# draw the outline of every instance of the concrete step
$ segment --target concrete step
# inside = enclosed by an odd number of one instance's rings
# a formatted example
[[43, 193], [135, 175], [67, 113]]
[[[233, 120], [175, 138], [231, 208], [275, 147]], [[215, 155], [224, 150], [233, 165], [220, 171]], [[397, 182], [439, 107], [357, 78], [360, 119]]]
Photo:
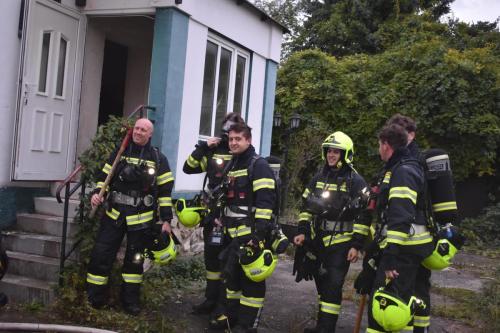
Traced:
[[[6, 250], [55, 258], [59, 258], [60, 256], [61, 243], [62, 237], [49, 235], [35, 234], [16, 230], [14, 231], [6, 231], [2, 232], [3, 237], [2, 242]], [[71, 249], [74, 243], [72, 239], [66, 239], [66, 254]], [[69, 257], [76, 261], [77, 257], [76, 251]]]
[[[64, 210], [64, 204], [58, 203], [56, 197], [34, 197], [35, 207], [35, 212], [39, 214], [43, 214], [55, 216], [63, 216]], [[75, 217], [80, 201], [78, 200], [70, 199], [69, 202], [68, 213], [68, 217]]]
[[16, 275], [9, 272], [3, 278], [0, 282], [0, 291], [7, 295], [10, 303], [30, 303], [37, 302], [46, 305], [50, 303], [54, 298], [54, 292], [53, 288], [55, 284], [23, 276]]
[[[21, 231], [33, 233], [48, 234], [46, 235], [60, 236], [62, 235], [63, 217], [52, 216], [40, 214], [18, 213], [17, 216], [17, 229]], [[78, 226], [76, 222], [72, 218], [68, 218], [67, 233], [67, 237], [74, 238], [78, 230]]]
[[37, 255], [11, 251], [6, 251], [9, 258], [9, 265], [8, 269], [9, 273], [17, 275], [26, 276], [32, 278], [49, 282], [57, 282], [59, 277], [59, 259], [46, 257]]

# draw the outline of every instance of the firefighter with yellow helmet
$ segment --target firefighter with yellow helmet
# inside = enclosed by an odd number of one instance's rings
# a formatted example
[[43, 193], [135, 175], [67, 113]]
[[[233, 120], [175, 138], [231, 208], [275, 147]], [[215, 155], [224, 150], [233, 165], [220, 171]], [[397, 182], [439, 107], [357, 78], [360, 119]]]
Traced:
[[368, 196], [367, 185], [362, 176], [357, 173], [353, 166], [354, 145], [350, 137], [343, 132], [337, 131], [326, 138], [322, 145], [322, 158], [325, 162], [321, 169], [308, 184], [302, 195], [303, 203], [299, 218], [299, 232], [294, 238], [294, 242], [297, 247], [294, 263], [294, 271], [297, 283], [303, 278], [307, 279], [314, 278], [319, 297], [317, 325], [313, 328], [306, 328], [303, 332], [334, 332], [337, 320], [340, 313], [342, 296], [342, 289], [350, 264], [356, 262], [358, 258], [358, 251], [363, 247], [364, 241], [369, 232], [370, 216], [366, 213], [365, 206]]
[[[216, 223], [216, 218], [220, 218], [220, 212], [211, 201], [216, 201], [217, 192], [221, 192], [224, 173], [227, 166], [232, 157], [228, 144], [228, 130], [234, 123], [245, 123], [238, 113], [229, 113], [221, 121], [221, 130], [220, 137], [212, 137], [205, 141], [200, 141], [184, 163], [183, 170], [186, 174], [197, 174], [206, 172], [204, 188], [205, 197], [203, 202], [194, 199], [190, 204], [184, 199], [179, 199], [176, 204], [176, 212], [181, 224], [189, 228], [202, 224], [203, 229], [204, 243], [204, 259], [206, 271], [206, 279], [205, 300], [199, 304], [193, 305], [193, 311], [198, 314], [210, 314], [216, 318], [223, 311], [221, 302], [225, 302], [225, 292], [222, 282], [220, 262], [218, 256], [227, 244], [224, 242], [222, 226]], [[208, 214], [206, 206], [212, 206], [212, 211]]]

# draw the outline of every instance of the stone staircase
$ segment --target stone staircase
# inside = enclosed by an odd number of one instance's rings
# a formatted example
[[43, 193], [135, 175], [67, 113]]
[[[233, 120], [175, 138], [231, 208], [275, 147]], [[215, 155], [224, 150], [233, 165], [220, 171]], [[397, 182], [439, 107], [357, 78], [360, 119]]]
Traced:
[[[22, 303], [36, 303], [49, 304], [54, 299], [54, 287], [58, 284], [59, 274], [59, 263], [64, 205], [58, 203], [55, 197], [40, 197], [35, 199], [35, 213], [18, 213], [15, 229], [2, 232], [2, 242], [9, 258], [8, 272], [0, 282], [0, 292], [4, 292], [9, 298], [9, 302]], [[66, 251], [71, 250], [73, 243], [72, 239], [77, 231], [77, 226], [73, 219], [80, 201], [71, 198], [69, 202], [68, 219], [68, 227], [66, 245]], [[69, 260], [76, 260], [76, 254], [73, 253]]]

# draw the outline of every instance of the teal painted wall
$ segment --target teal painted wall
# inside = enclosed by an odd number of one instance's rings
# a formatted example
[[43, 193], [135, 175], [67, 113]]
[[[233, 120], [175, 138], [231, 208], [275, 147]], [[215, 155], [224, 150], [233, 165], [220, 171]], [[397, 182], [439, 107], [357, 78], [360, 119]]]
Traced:
[[157, 108], [154, 116], [155, 128], [152, 141], [167, 156], [171, 168], [175, 176], [180, 135], [180, 123], [181, 117], [187, 43], [189, 17], [175, 8], [159, 8], [156, 12], [155, 20], [150, 82], [149, 95], [149, 104]]
[[0, 230], [13, 226], [16, 221], [16, 213], [26, 212], [30, 213], [34, 212], [34, 197], [43, 196], [50, 196], [50, 190], [43, 188], [30, 188], [8, 187], [0, 187]]
[[273, 124], [273, 120], [275, 99], [275, 94], [277, 74], [278, 64], [275, 62], [267, 59], [266, 66], [263, 107], [261, 131], [260, 154], [262, 156], [270, 156]]

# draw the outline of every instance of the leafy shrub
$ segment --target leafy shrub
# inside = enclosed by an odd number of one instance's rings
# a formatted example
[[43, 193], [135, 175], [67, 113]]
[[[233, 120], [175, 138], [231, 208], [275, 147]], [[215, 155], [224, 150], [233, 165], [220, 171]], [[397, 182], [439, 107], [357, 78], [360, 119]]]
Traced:
[[499, 226], [500, 216], [500, 203], [484, 208], [484, 213], [476, 218], [467, 218], [462, 221], [461, 228], [467, 238], [467, 244], [481, 248], [498, 248], [500, 245], [500, 230]]

